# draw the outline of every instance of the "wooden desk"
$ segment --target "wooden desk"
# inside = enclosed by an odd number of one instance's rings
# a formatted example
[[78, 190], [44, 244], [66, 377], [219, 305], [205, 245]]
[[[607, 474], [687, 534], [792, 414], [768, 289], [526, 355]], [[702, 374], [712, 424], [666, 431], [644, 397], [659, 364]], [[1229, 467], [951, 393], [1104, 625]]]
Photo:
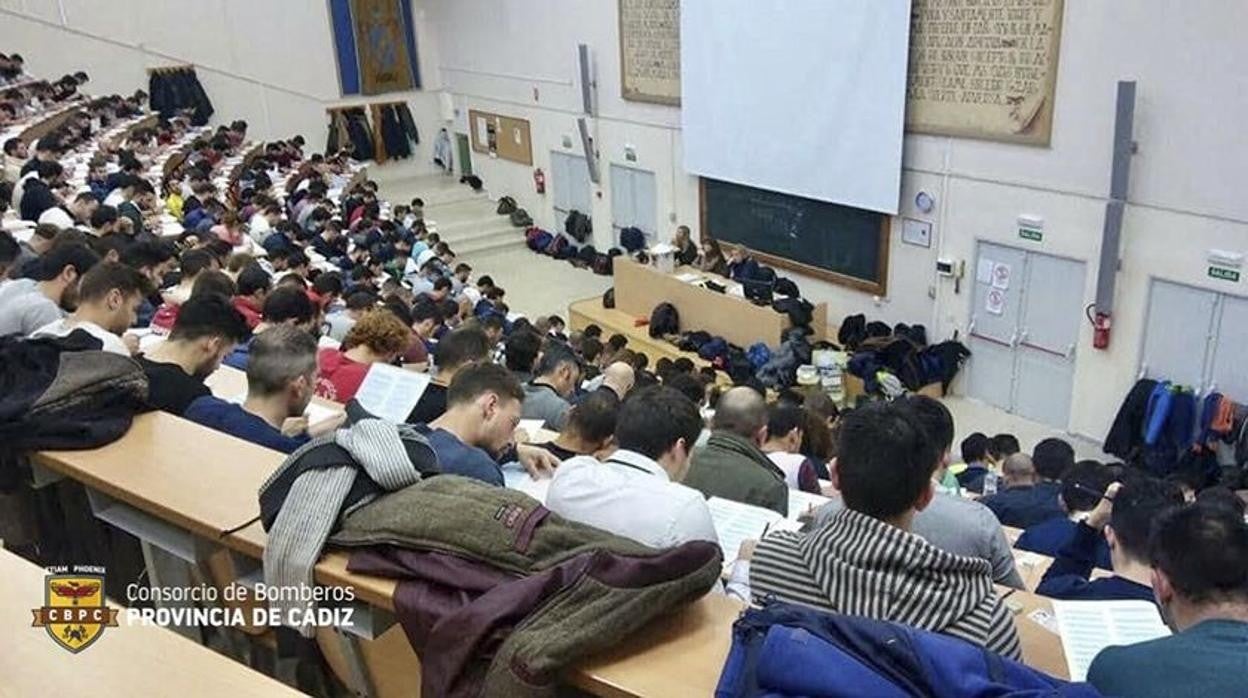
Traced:
[[295, 696], [303, 695], [266, 676], [164, 628], [153, 626], [127, 626], [125, 613], [118, 615], [118, 627], [108, 628], [92, 646], [77, 654], [70, 654], [47, 637], [45, 629], [31, 627], [30, 609], [43, 605], [45, 571], [11, 554], [0, 550], [0, 577], [6, 581], [0, 586], [0, 626], [5, 627], [5, 649], [0, 654], [0, 673], [4, 695], [23, 696], [75, 694], [104, 698], [110, 696], [132, 696], [146, 693], [185, 696]]
[[646, 326], [635, 326], [634, 316], [620, 310], [603, 308], [600, 296], [573, 302], [569, 306], [569, 327], [577, 332], [592, 324], [602, 327], [604, 340], [612, 334], [618, 333], [628, 338], [627, 349], [644, 354], [649, 358], [651, 368], [661, 358], [675, 359], [680, 358], [688, 358], [699, 368], [712, 365], [695, 353], [683, 351], [668, 342], [650, 337]]
[[1005, 601], [1011, 609], [1020, 608], [1019, 612], [1014, 615], [1015, 625], [1023, 651], [1023, 659], [1027, 665], [1061, 679], [1069, 679], [1069, 672], [1059, 636], [1028, 616], [1039, 608], [1053, 614], [1052, 603], [1048, 598], [1024, 591], [1015, 590], [1005, 595]]
[[[719, 293], [681, 281], [674, 275], [689, 272], [724, 280], [687, 267], [676, 268], [675, 274], [667, 274], [619, 256], [614, 265], [614, 281], [616, 308], [632, 316], [649, 318], [655, 306], [663, 302], [672, 303], [680, 315], [682, 331], [701, 330], [720, 336], [744, 348], [761, 341], [772, 347], [779, 345], [783, 333], [790, 325], [787, 315], [779, 313], [769, 306], [758, 306], [740, 297]], [[823, 302], [814, 305], [812, 327], [816, 337], [825, 337], [827, 332], [827, 306]]]

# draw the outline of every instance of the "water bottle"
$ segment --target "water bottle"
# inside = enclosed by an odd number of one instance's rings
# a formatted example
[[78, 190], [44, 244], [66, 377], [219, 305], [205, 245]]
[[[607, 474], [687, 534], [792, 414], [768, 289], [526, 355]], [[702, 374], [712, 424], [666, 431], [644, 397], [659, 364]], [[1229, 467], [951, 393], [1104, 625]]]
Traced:
[[989, 470], [986, 474], [983, 483], [983, 495], [986, 496], [996, 494], [998, 490], [998, 476], [995, 471]]

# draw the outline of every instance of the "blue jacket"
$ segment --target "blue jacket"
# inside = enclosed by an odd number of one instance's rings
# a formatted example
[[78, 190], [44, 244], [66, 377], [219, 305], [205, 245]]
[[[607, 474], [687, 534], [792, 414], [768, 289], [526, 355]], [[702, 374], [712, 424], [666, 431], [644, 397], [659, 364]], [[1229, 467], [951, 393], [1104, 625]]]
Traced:
[[237, 344], [230, 354], [225, 357], [222, 362], [225, 365], [242, 371], [246, 371], [249, 359], [249, 353], [251, 340]]
[[1090, 579], [1097, 555], [1097, 546], [1101, 533], [1083, 523], [1077, 523], [1071, 540], [1061, 550], [1042, 578], [1035, 591], [1039, 595], [1060, 599], [1081, 600], [1144, 600], [1155, 602], [1152, 588], [1116, 575], [1104, 578]]
[[[1054, 518], [1026, 528], [1015, 544], [1015, 548], [1038, 553], [1056, 558], [1063, 547], [1069, 543], [1075, 533], [1076, 523], [1064, 517]], [[1101, 536], [1098, 540], [1094, 566], [1101, 569], [1112, 570], [1112, 564], [1107, 542]]]
[[1099, 695], [1090, 685], [1064, 682], [962, 640], [893, 623], [852, 616], [828, 614], [788, 603], [772, 602], [761, 609], [747, 610], [733, 625], [733, 644], [716, 689], [717, 698], [744, 696], [793, 696], [898, 698], [912, 696], [939, 698], [1037, 698], [1041, 696], [1092, 697]]
[[731, 279], [738, 282], [742, 282], [753, 279], [757, 276], [759, 267], [758, 263], [752, 257], [748, 257], [741, 262], [728, 264], [728, 274]]
[[1175, 635], [1133, 645], [1108, 647], [1097, 654], [1089, 669], [1087, 680], [1107, 695], [1141, 698], [1211, 698], [1223, 696], [1248, 696], [1248, 623], [1215, 619], [1202, 622]]

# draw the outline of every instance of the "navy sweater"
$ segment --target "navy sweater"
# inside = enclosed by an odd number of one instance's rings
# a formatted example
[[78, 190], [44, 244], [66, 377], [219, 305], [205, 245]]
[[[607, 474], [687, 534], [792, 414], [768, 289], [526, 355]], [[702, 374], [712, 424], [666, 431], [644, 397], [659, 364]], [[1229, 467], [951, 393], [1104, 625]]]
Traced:
[[[1038, 553], [1052, 557], [1057, 557], [1062, 548], [1069, 542], [1075, 533], [1076, 523], [1065, 517], [1051, 519], [1026, 528], [1015, 544], [1015, 548]], [[1107, 543], [1102, 537], [1098, 537], [1098, 541], [1095, 567], [1112, 571], [1112, 564]]]
[[1073, 536], [1061, 550], [1035, 590], [1037, 594], [1059, 599], [1088, 600], [1142, 600], [1155, 601], [1151, 588], [1128, 579], [1115, 575], [1107, 578], [1089, 579], [1095, 564], [1097, 552], [1097, 543], [1102, 538], [1098, 531], [1082, 522], [1076, 524]]

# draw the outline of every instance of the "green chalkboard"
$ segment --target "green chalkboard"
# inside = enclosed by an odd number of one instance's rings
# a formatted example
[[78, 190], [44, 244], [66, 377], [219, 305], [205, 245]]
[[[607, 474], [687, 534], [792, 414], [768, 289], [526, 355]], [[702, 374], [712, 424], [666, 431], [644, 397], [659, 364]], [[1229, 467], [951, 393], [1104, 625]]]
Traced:
[[722, 181], [702, 178], [702, 234], [726, 244], [744, 245], [763, 261], [778, 267], [791, 269], [881, 295], [886, 291], [889, 217], [883, 214]]

